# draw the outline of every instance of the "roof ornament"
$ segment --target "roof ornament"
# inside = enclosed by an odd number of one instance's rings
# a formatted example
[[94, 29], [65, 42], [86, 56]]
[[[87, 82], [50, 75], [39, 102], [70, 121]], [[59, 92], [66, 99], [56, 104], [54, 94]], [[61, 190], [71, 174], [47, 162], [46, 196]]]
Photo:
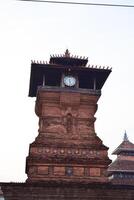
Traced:
[[65, 53], [65, 57], [70, 57], [70, 53], [68, 49], [66, 49]]
[[128, 137], [125, 129], [124, 138], [123, 140], [125, 141], [128, 141]]

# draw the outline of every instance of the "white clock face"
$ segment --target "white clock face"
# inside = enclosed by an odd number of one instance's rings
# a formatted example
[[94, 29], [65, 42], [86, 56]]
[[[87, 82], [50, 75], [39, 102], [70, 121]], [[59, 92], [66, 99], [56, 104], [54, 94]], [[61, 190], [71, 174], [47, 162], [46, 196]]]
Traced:
[[70, 86], [70, 87], [75, 85], [76, 83], [76, 79], [72, 76], [68, 76], [64, 77], [64, 83], [66, 86]]

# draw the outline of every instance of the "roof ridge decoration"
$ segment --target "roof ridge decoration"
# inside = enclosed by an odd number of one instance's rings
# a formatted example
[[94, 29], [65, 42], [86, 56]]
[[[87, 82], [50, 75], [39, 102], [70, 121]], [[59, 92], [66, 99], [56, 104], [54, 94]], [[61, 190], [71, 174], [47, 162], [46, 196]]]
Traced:
[[106, 66], [94, 65], [90, 64], [85, 67], [89, 68], [100, 69], [108, 70], [112, 70], [112, 67]]
[[59, 54], [61, 55], [57, 54], [50, 55], [50, 58], [70, 58], [82, 60], [88, 60], [88, 57], [82, 56], [84, 57], [76, 55], [72, 55], [68, 49], [67, 48], [64, 54]]
[[[94, 65], [90, 64], [85, 67], [88, 68], [93, 69], [91, 68], [96, 69], [110, 70], [111, 72], [112, 68], [113, 67], [106, 66]], [[31, 64], [50, 64], [50, 62], [48, 63], [47, 61], [41, 60], [43, 61], [39, 60], [31, 60]], [[60, 55], [60, 57], [63, 57], [63, 55]], [[74, 58], [73, 55], [70, 57]], [[52, 55], [49, 56], [52, 57]], [[79, 58], [82, 59], [82, 57]]]
[[126, 131], [125, 129], [125, 131], [123, 141], [126, 141], [124, 142], [129, 141]]
[[68, 49], [66, 49], [64, 56], [66, 57], [70, 57], [70, 53]]

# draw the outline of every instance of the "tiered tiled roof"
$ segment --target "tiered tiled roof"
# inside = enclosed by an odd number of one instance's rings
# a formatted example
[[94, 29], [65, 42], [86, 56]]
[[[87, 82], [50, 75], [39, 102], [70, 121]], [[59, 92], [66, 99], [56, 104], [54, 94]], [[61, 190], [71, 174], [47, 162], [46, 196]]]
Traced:
[[[58, 88], [62, 89], [62, 84], [63, 75], [70, 74], [70, 73], [75, 76], [77, 76], [77, 78], [79, 82], [78, 87], [84, 89], [93, 89], [94, 91], [94, 85], [96, 89], [96, 91], [100, 91], [109, 75], [110, 74], [112, 69], [110, 67], [106, 66], [100, 66], [88, 64], [88, 59], [87, 57], [77, 56], [71, 55], [67, 49], [64, 54], [56, 55], [52, 55], [50, 56], [50, 60], [48, 62], [44, 61], [38, 61], [32, 60], [31, 65], [31, 74], [30, 79], [29, 96], [32, 97], [36, 97], [38, 87], [43, 86], [46, 80], [45, 78], [46, 76], [49, 81], [49, 86], [57, 86], [58, 84]], [[54, 83], [50, 84], [50, 81]], [[57, 81], [58, 79], [58, 83], [57, 85]]]
[[125, 131], [124, 138], [124, 139], [122, 143], [117, 147], [113, 153], [114, 154], [118, 154], [116, 155], [121, 154], [119, 153], [126, 151], [124, 152], [128, 151], [127, 152], [129, 151], [134, 152], [134, 144], [129, 141], [127, 135]]
[[50, 64], [55, 64], [64, 65], [69, 66], [67, 65], [76, 66], [86, 66], [87, 62], [88, 62], [88, 58], [76, 56], [71, 55], [68, 49], [67, 49], [65, 53], [66, 54], [60, 55], [52, 55], [50, 58]]
[[109, 167], [108, 171], [110, 172], [110, 171], [114, 172], [112, 171], [117, 172], [134, 172], [134, 160], [120, 160], [117, 158]]
[[110, 165], [108, 169], [108, 173], [111, 178], [112, 178], [111, 180], [113, 184], [130, 185], [134, 185], [134, 144], [129, 141], [127, 135], [125, 131], [124, 138], [124, 139], [122, 143], [117, 147], [113, 153], [113, 154], [117, 154], [117, 159], [111, 164]]

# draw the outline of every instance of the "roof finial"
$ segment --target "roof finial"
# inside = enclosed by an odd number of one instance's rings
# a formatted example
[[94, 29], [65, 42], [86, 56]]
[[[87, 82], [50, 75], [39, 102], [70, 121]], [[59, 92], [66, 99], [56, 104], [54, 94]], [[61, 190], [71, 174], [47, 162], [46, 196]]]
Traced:
[[125, 129], [124, 138], [123, 140], [125, 141], [128, 141], [128, 137]]
[[68, 49], [66, 49], [65, 53], [65, 57], [70, 57], [70, 53]]

